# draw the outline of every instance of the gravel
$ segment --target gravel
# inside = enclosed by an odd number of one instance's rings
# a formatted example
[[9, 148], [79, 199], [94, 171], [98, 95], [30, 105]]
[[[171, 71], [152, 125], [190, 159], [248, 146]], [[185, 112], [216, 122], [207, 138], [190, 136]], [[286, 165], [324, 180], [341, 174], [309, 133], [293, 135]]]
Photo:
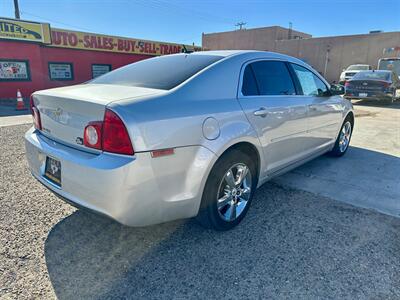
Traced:
[[203, 229], [192, 220], [185, 220], [144, 228], [127, 228], [107, 219], [77, 210], [59, 200], [30, 176], [24, 156], [23, 135], [29, 126], [0, 127], [0, 202], [0, 299], [54, 298], [67, 299], [149, 298], [154, 299], [221, 298], [225, 299], [264, 298], [277, 298], [396, 299], [400, 299], [400, 219], [361, 209], [309, 193], [268, 183], [259, 189], [249, 212], [241, 225], [234, 230], [222, 233]]

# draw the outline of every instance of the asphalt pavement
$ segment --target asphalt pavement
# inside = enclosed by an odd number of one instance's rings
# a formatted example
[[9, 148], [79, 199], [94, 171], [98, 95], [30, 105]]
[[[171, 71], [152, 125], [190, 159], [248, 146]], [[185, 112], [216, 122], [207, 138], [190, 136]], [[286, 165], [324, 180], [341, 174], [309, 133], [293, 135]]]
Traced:
[[0, 299], [7, 299], [125, 299], [255, 299], [400, 299], [400, 219], [373, 211], [353, 206], [316, 194], [287, 187], [274, 183], [267, 183], [258, 190], [247, 216], [237, 228], [228, 232], [217, 232], [203, 229], [194, 220], [185, 220], [143, 228], [127, 228], [107, 219], [77, 210], [59, 200], [31, 177], [27, 168], [23, 144], [23, 135], [29, 125], [0, 127]]
[[345, 156], [338, 158], [322, 156], [290, 172], [273, 180], [278, 184], [307, 191], [358, 206], [372, 209], [395, 216], [400, 217], [400, 101], [390, 105], [376, 101], [354, 101], [354, 105], [356, 117], [354, 130], [349, 149]]

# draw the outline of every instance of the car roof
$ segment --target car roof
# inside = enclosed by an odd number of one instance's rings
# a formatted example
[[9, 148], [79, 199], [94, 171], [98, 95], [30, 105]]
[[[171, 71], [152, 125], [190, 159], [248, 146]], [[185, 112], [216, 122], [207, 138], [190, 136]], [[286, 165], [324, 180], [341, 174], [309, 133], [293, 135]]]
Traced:
[[[241, 57], [246, 60], [257, 59], [278, 59], [296, 63], [303, 65], [309, 65], [301, 60], [291, 56], [279, 53], [269, 51], [249, 50], [212, 50], [208, 51], [203, 51], [193, 52], [188, 55], [203, 55], [220, 56], [225, 58], [232, 57]], [[186, 53], [180, 53], [184, 55]]]
[[208, 55], [225, 57], [235, 55], [249, 53], [260, 52], [264, 52], [266, 51], [247, 50], [211, 50], [207, 51], [198, 51], [190, 53], [190, 55]]

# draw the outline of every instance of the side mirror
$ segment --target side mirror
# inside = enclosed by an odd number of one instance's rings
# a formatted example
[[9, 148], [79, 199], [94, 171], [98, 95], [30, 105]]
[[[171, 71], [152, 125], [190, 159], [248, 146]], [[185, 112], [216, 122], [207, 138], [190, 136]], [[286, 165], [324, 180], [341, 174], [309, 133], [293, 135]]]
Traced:
[[332, 84], [330, 88], [330, 91], [332, 95], [341, 95], [345, 94], [345, 89], [343, 85], [336, 84]]

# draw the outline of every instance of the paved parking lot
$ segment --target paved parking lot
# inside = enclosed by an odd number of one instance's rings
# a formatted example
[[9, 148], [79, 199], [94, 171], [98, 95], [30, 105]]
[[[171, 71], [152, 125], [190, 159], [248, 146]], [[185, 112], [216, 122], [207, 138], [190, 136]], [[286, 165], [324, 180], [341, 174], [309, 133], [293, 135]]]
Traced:
[[[1, 203], [0, 226], [0, 299], [31, 298], [59, 299], [152, 298], [285, 298], [400, 299], [400, 218], [353, 206], [339, 201], [353, 203], [356, 198], [390, 201], [390, 195], [397, 192], [394, 182], [400, 177], [396, 166], [400, 155], [395, 153], [399, 142], [399, 106], [384, 108], [364, 105], [356, 107], [360, 114], [350, 152], [344, 158], [337, 160], [327, 157], [323, 157], [265, 185], [257, 191], [253, 204], [243, 223], [235, 230], [223, 233], [205, 230], [191, 220], [186, 220], [144, 228], [126, 228], [106, 219], [79, 211], [62, 202], [37, 183], [29, 174], [25, 160], [22, 136], [29, 125], [0, 127], [0, 199]], [[394, 126], [390, 132], [382, 129], [390, 123]], [[358, 184], [357, 177], [368, 181]], [[376, 181], [373, 187], [363, 187]], [[338, 196], [338, 186], [344, 191]], [[369, 171], [372, 175], [373, 180], [368, 179]], [[349, 181], [352, 185], [340, 185]], [[363, 169], [364, 164], [371, 167]]]
[[395, 216], [400, 216], [400, 102], [391, 105], [381, 104], [374, 101], [367, 102], [363, 101], [354, 101], [356, 116], [355, 128], [348, 153], [343, 157], [339, 159], [323, 156], [291, 172], [280, 177], [275, 180], [279, 184], [308, 191], [334, 199], [367, 208], [371, 208]]

